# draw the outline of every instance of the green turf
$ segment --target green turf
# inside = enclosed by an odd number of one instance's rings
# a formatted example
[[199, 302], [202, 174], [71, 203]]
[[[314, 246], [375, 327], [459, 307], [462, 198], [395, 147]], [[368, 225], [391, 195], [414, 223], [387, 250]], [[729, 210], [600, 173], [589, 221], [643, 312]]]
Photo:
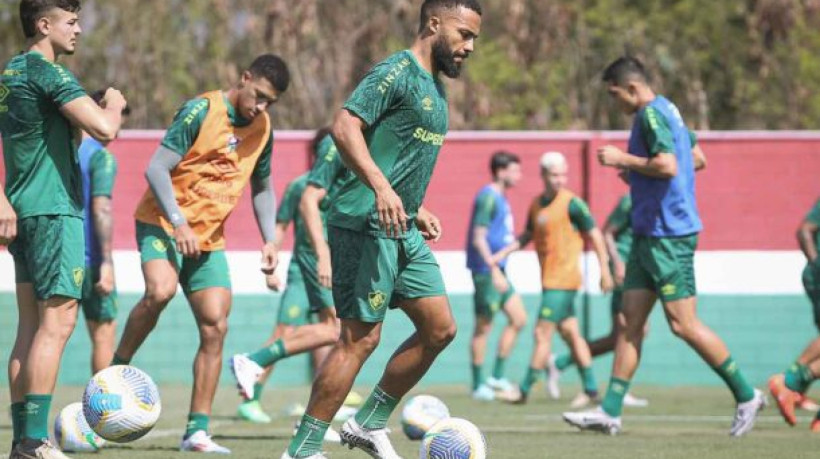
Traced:
[[[802, 458], [817, 457], [819, 435], [808, 432], [810, 413], [801, 414], [797, 428], [787, 427], [773, 406], [763, 413], [754, 431], [743, 439], [733, 439], [727, 436], [734, 405], [726, 389], [702, 388], [635, 387], [633, 392], [652, 401], [648, 409], [628, 409], [625, 413], [625, 432], [616, 438], [592, 433], [580, 433], [564, 424], [559, 416], [574, 393], [575, 387], [564, 386], [564, 400], [552, 401], [547, 399], [542, 386], [535, 387], [530, 403], [524, 406], [512, 406], [499, 403], [475, 402], [468, 398], [465, 389], [449, 386], [431, 386], [414, 392], [435, 394], [447, 403], [453, 415], [469, 419], [478, 425], [487, 437], [490, 458], [560, 458], [567, 457], [590, 458], [680, 458], [684, 459], [776, 457]], [[220, 389], [215, 405], [212, 431], [217, 441], [232, 449], [236, 458], [278, 458], [287, 445], [294, 419], [281, 415], [285, 404], [306, 400], [307, 388], [271, 390], [265, 393], [263, 403], [269, 412], [278, 415], [272, 424], [261, 426], [241, 422], [233, 417], [238, 398], [232, 390]], [[150, 436], [133, 443], [106, 448], [102, 457], [107, 459], [130, 458], [166, 458], [175, 456], [186, 415], [189, 389], [181, 386], [163, 386], [161, 390], [164, 402], [163, 416]], [[417, 458], [418, 443], [407, 440], [401, 432], [397, 412], [391, 420], [394, 444], [405, 459]], [[54, 406], [61, 407], [79, 398], [81, 388], [59, 388]], [[368, 457], [359, 451], [351, 452], [337, 445], [327, 445], [326, 450], [333, 459]], [[0, 416], [0, 445], [9, 445], [10, 427], [7, 416]], [[8, 403], [5, 393], [2, 402]], [[365, 395], [367, 388], [360, 388]]]

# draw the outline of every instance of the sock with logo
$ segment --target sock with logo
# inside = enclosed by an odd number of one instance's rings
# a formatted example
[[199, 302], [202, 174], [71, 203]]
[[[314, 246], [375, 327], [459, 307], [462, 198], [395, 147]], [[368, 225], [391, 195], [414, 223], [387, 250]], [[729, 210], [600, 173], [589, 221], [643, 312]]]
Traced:
[[249, 354], [248, 358], [264, 368], [274, 363], [279, 360], [288, 356], [282, 339], [279, 339], [268, 347], [262, 348], [253, 353]]
[[48, 394], [25, 394], [25, 417], [23, 427], [23, 438], [38, 440], [48, 439], [48, 416], [52, 399], [52, 395]]
[[202, 413], [190, 413], [188, 417], [188, 422], [186, 426], [186, 430], [184, 435], [184, 439], [188, 438], [196, 432], [201, 430], [207, 433], [209, 424], [210, 416], [206, 414]]
[[743, 403], [751, 400], [754, 396], [754, 388], [748, 382], [731, 356], [729, 356], [722, 364], [713, 369], [725, 382], [731, 391], [737, 403]]
[[322, 421], [305, 414], [302, 419], [296, 432], [292, 438], [288, 448], [288, 454], [294, 458], [300, 458], [309, 457], [321, 453], [324, 436], [331, 423]]
[[398, 404], [400, 399], [389, 395], [383, 391], [380, 387], [376, 386], [355, 416], [356, 422], [361, 426], [366, 429], [372, 430], [385, 428], [388, 420], [390, 416]]
[[613, 417], [621, 417], [623, 406], [623, 400], [628, 391], [630, 385], [629, 381], [613, 377], [610, 382], [608, 389], [601, 405], [604, 412]]

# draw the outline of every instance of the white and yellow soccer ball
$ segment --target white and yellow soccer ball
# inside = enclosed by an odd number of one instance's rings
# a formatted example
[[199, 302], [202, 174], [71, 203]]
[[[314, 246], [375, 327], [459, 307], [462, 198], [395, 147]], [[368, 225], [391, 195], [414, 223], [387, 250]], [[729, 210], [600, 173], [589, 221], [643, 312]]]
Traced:
[[107, 368], [94, 375], [87, 385], [83, 397], [83, 411], [85, 418], [92, 429], [104, 439], [119, 443], [125, 443], [141, 438], [153, 428], [161, 413], [161, 402], [159, 392], [155, 383], [146, 373], [132, 366], [120, 365]]
[[437, 422], [450, 416], [449, 410], [443, 401], [433, 396], [427, 395], [418, 395], [409, 399], [405, 404], [401, 413], [401, 422], [403, 431], [410, 440], [421, 440], [425, 433]]
[[84, 417], [81, 402], [75, 402], [64, 407], [56, 418], [54, 425], [54, 436], [55, 442], [63, 452], [96, 452], [107, 442], [93, 431]]
[[437, 423], [429, 429], [424, 436], [420, 448], [419, 459], [486, 459], [487, 448], [484, 436], [476, 426], [467, 420], [459, 418], [447, 418]]

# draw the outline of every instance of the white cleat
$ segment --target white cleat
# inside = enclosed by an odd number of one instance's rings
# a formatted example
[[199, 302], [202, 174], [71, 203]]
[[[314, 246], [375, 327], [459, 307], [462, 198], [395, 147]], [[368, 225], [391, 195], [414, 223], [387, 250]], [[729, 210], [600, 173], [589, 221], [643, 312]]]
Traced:
[[401, 459], [394, 449], [388, 437], [389, 429], [377, 429], [371, 430], [363, 428], [356, 422], [355, 418], [351, 418], [343, 424], [341, 431], [341, 445], [347, 445], [351, 450], [355, 447], [361, 449], [372, 457], [378, 459]]
[[[324, 442], [328, 442], [338, 444], [342, 443], [340, 434], [330, 426], [329, 426], [324, 435], [323, 440]], [[294, 425], [293, 435], [297, 435], [296, 434], [300, 426], [301, 421], [298, 419]]]
[[581, 392], [571, 401], [570, 405], [570, 409], [575, 410], [581, 409], [587, 407], [591, 405], [600, 403], [600, 400], [597, 399], [590, 396], [585, 392]]
[[730, 432], [730, 435], [734, 437], [740, 437], [751, 431], [754, 425], [760, 411], [764, 409], [767, 404], [766, 396], [759, 390], [755, 388], [753, 399], [743, 403], [738, 404]]
[[562, 416], [565, 422], [582, 430], [589, 430], [608, 434], [614, 436], [620, 433], [622, 426], [620, 417], [611, 417], [599, 407], [593, 410], [580, 412], [565, 412]]
[[[323, 453], [319, 453], [309, 456], [298, 459], [329, 459]], [[280, 459], [296, 459], [289, 455], [289, 454], [287, 450], [282, 454], [282, 455]]]
[[264, 370], [261, 366], [251, 360], [244, 354], [237, 354], [231, 357], [229, 366], [241, 393], [246, 399], [251, 400], [254, 396], [254, 386], [258, 379]]
[[355, 415], [358, 410], [357, 408], [351, 406], [343, 405], [337, 412], [334, 416], [333, 420], [337, 422], [343, 422]]
[[229, 449], [217, 444], [205, 431], [199, 430], [186, 439], [184, 439], [180, 447], [180, 451], [196, 452], [222, 454], [232, 454]]
[[640, 408], [649, 406], [649, 401], [646, 399], [637, 398], [630, 393], [628, 393], [624, 396], [623, 403], [624, 407], [638, 407]]
[[474, 400], [485, 401], [491, 401], [495, 399], [495, 392], [486, 384], [482, 384], [472, 393], [472, 397]]
[[505, 378], [496, 379], [492, 377], [488, 377], [485, 383], [490, 389], [497, 392], [508, 393], [514, 390], [515, 386], [511, 382]]
[[548, 374], [546, 384], [548, 394], [552, 399], [556, 400], [560, 398], [560, 390], [559, 383], [561, 372], [557, 367], [555, 363], [556, 359], [554, 355], [550, 355], [548, 362]]

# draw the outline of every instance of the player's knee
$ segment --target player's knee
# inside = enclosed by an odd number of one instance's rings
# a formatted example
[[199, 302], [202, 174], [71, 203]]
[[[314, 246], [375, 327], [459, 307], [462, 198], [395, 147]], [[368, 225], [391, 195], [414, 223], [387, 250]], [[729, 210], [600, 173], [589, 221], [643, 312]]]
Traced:
[[69, 313], [65, 314], [61, 314], [57, 320], [53, 320], [41, 321], [38, 333], [45, 333], [52, 339], [63, 342], [67, 341], [70, 337], [76, 325], [77, 319], [77, 314]]
[[428, 336], [427, 340], [428, 347], [436, 351], [440, 351], [447, 347], [455, 338], [457, 332], [457, 328], [455, 322], [451, 322], [445, 326], [440, 327], [436, 329]]
[[168, 303], [172, 300], [176, 293], [176, 285], [172, 285], [168, 284], [164, 285], [155, 284], [147, 286], [144, 298], [145, 299], [144, 303], [146, 307], [157, 313], [161, 312]]
[[510, 326], [514, 328], [516, 331], [520, 331], [526, 326], [527, 318], [526, 313], [510, 317]]
[[[696, 322], [691, 320], [685, 320], [673, 319], [669, 321], [670, 328], [673, 334], [679, 338], [687, 340], [694, 334], [696, 326]], [[639, 329], [639, 333], [643, 333], [643, 329]]]
[[228, 328], [227, 320], [219, 320], [199, 325], [201, 340], [203, 344], [211, 346], [217, 346], [221, 347], [227, 334]]

